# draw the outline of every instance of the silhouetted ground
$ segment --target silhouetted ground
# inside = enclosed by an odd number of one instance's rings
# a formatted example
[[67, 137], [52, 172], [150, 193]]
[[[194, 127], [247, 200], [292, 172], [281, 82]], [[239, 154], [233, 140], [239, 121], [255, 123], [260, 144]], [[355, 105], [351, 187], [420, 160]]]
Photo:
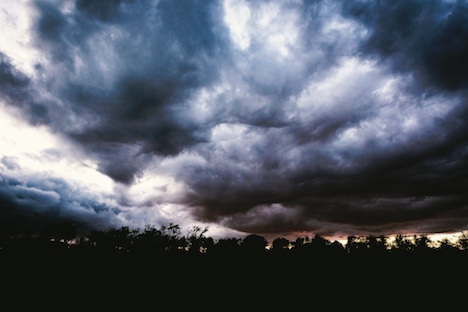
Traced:
[[157, 249], [126, 249], [110, 245], [105, 248], [89, 244], [69, 245], [39, 238], [21, 240], [5, 243], [0, 252], [0, 294], [2, 310], [79, 311], [117, 310], [122, 311], [159, 310], [186, 311], [281, 311], [378, 310], [393, 311], [408, 310], [419, 311], [426, 308], [448, 311], [464, 304], [467, 292], [467, 252], [456, 248], [428, 248], [420, 250], [360, 250], [349, 248], [332, 248], [328, 242], [325, 249], [314, 249], [305, 244], [300, 248], [273, 250], [268, 251], [239, 244], [231, 244], [229, 248], [216, 248], [216, 243], [203, 253], [186, 251], [190, 248], [165, 251]]

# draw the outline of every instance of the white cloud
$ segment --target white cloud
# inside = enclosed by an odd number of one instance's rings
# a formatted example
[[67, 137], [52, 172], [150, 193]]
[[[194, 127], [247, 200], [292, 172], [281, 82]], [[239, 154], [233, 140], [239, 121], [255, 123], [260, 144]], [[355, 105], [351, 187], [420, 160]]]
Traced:
[[93, 160], [86, 157], [83, 151], [80, 151], [79, 147], [74, 146], [62, 138], [52, 133], [44, 126], [31, 126], [16, 116], [18, 113], [2, 105], [0, 107], [0, 144], [2, 148], [0, 151], [0, 157], [9, 157], [17, 159], [17, 165], [21, 168], [21, 172], [25, 175], [31, 174], [37, 172], [43, 172], [55, 177], [62, 178], [96, 191], [111, 192], [113, 183], [110, 178], [96, 170], [97, 166]]
[[352, 107], [358, 109], [369, 104], [365, 102], [374, 89], [378, 88], [383, 79], [380, 69], [374, 63], [354, 57], [352, 58], [343, 58], [336, 66], [331, 68], [326, 74], [311, 81], [310, 85], [299, 95], [297, 103], [298, 113], [298, 118], [315, 118], [319, 115], [334, 111], [339, 112], [344, 110], [348, 110]]
[[248, 23], [251, 15], [250, 9], [246, 2], [242, 0], [237, 1], [235, 0], [224, 0], [224, 8], [225, 14], [224, 18], [225, 22], [229, 28], [232, 40], [239, 49], [244, 50], [248, 49], [250, 45], [251, 36], [250, 31], [248, 27]]
[[[34, 207], [38, 213], [44, 213], [52, 209], [51, 204], [61, 208], [60, 217], [68, 217], [86, 222], [100, 214], [101, 222], [111, 226], [129, 225], [133, 228], [144, 228], [146, 224], [161, 225], [174, 222], [187, 229], [195, 222], [186, 207], [177, 203], [186, 190], [184, 185], [172, 176], [182, 164], [187, 165], [191, 162], [198, 162], [202, 159], [192, 154], [181, 154], [173, 159], [167, 158], [162, 161], [155, 161], [132, 185], [128, 186], [114, 183], [110, 178], [97, 170], [98, 166], [92, 159], [87, 159], [84, 153], [64, 139], [52, 133], [45, 127], [33, 127], [18, 118], [11, 109], [1, 105], [0, 110], [0, 174], [0, 181], [5, 182], [9, 179], [15, 179], [19, 184], [9, 188], [18, 204]], [[110, 211], [97, 212], [86, 203], [119, 209], [120, 213], [116, 214]], [[210, 232], [215, 236], [223, 236], [223, 228], [213, 224]], [[67, 186], [59, 185], [56, 181], [66, 181]]]
[[41, 54], [34, 48], [32, 43], [33, 39], [30, 29], [32, 24], [32, 19], [33, 15], [30, 5], [30, 0], [19, 0], [15, 1], [0, 1], [0, 29], [3, 29], [2, 34], [0, 37], [0, 51], [8, 55], [12, 60], [14, 65], [22, 71], [29, 75], [34, 75], [35, 72], [34, 67], [37, 61], [41, 59]]

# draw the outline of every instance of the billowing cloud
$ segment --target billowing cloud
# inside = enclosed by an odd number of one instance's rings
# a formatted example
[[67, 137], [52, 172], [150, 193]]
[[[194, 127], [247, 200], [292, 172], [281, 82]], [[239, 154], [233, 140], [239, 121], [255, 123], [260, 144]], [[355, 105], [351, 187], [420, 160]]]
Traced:
[[67, 218], [90, 225], [98, 219], [105, 224], [141, 224], [153, 222], [207, 222], [221, 232], [229, 229], [260, 233], [318, 232], [325, 235], [365, 233], [444, 232], [463, 230], [467, 225], [467, 98], [468, 6], [462, 1], [279, 1], [147, 1], [131, 0], [109, 1], [67, 1], [39, 0], [26, 3], [28, 43], [0, 46], [0, 95], [6, 106], [31, 125], [48, 129], [68, 146], [59, 153], [36, 155], [58, 161], [83, 158], [93, 174], [110, 177], [111, 187], [95, 194], [84, 187], [82, 180], [74, 186], [82, 190], [72, 197], [66, 195], [72, 184], [73, 176], [60, 176], [61, 183], [48, 187], [43, 172], [28, 171], [28, 177], [38, 177], [33, 185], [21, 180], [15, 159], [24, 159], [24, 154], [3, 153], [1, 196], [10, 211], [28, 206], [29, 211], [55, 211], [69, 207], [106, 207], [90, 215], [71, 212]]
[[361, 44], [361, 50], [366, 53], [375, 54], [384, 62], [389, 61], [394, 70], [410, 72], [418, 77], [418, 83], [434, 85], [438, 88], [453, 90], [466, 88], [468, 79], [467, 70], [468, 62], [464, 56], [468, 51], [468, 43], [464, 39], [468, 33], [468, 5], [463, 1], [433, 1], [427, 2], [415, 0], [409, 1], [387, 1], [380, 3], [369, 3], [362, 1], [352, 1], [344, 3], [344, 12], [357, 19], [369, 29], [369, 35]]

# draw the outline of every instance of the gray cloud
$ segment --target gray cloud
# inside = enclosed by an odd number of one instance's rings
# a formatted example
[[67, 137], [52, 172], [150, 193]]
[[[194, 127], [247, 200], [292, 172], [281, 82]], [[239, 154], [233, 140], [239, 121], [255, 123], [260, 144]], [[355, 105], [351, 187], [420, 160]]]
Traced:
[[[140, 144], [139, 154], [152, 153], [164, 156], [175, 155], [184, 149], [206, 139], [206, 130], [195, 124], [191, 116], [186, 114], [185, 101], [196, 89], [212, 83], [217, 75], [217, 62], [222, 63], [224, 43], [222, 30], [217, 26], [219, 4], [207, 1], [196, 2], [192, 1], [182, 5], [166, 1], [157, 2], [145, 1], [108, 1], [96, 3], [88, 1], [77, 1], [76, 12], [64, 14], [56, 3], [49, 1], [38, 1], [35, 6], [40, 14], [35, 26], [38, 46], [47, 50], [50, 57], [50, 64], [40, 64], [45, 76], [50, 76], [46, 82], [67, 108], [68, 114], [82, 120], [79, 127], [64, 129], [68, 125], [48, 123], [60, 131], [65, 130], [69, 136], [94, 152], [101, 164], [101, 170], [119, 182], [130, 183], [140, 168], [136, 163], [122, 166], [122, 162], [128, 162], [135, 157], [119, 150], [128, 150], [128, 145]], [[93, 23], [95, 19], [113, 24]]]
[[14, 68], [9, 59], [5, 54], [0, 52], [0, 91], [5, 98], [12, 102], [22, 101], [23, 99], [22, 95], [20, 91], [28, 86], [29, 80], [26, 76], [21, 73]]
[[[261, 233], [312, 231], [324, 234], [393, 233], [404, 231], [452, 231], [466, 228], [467, 118], [467, 6], [462, 2], [385, 1], [381, 2], [353, 1], [336, 2], [324, 1], [247, 3], [250, 14], [244, 22], [244, 42], [240, 46], [224, 18], [223, 1], [78, 1], [66, 11], [55, 1], [36, 1], [34, 5], [38, 17], [33, 26], [35, 44], [43, 53], [44, 60], [37, 67], [36, 79], [17, 71], [5, 55], [0, 58], [0, 91], [9, 102], [20, 107], [30, 121], [47, 125], [85, 150], [99, 165], [98, 169], [116, 181], [130, 186], [148, 170], [164, 172], [186, 187], [178, 200], [197, 220], [218, 223], [237, 230]], [[61, 206], [52, 200], [54, 189], [14, 189], [5, 182], [9, 193], [19, 192], [34, 201]], [[197, 158], [197, 162], [183, 160], [188, 155]], [[6, 201], [26, 205], [10, 198]], [[61, 197], [66, 187], [56, 192]]]
[[384, 61], [389, 60], [396, 70], [409, 71], [417, 75], [419, 83], [428, 84], [453, 91], [462, 88], [466, 88], [468, 79], [467, 70], [468, 63], [465, 56], [468, 51], [468, 43], [466, 39], [468, 32], [467, 22], [468, 5], [462, 1], [451, 2], [445, 1], [415, 1], [388, 1], [372, 3], [357, 1], [350, 1], [344, 2], [344, 12], [354, 17], [367, 26], [370, 31], [369, 38], [361, 43], [362, 51], [366, 53], [377, 53]]
[[130, 3], [135, 0], [105, 0], [96, 2], [91, 0], [76, 0], [76, 6], [77, 10], [83, 12], [88, 16], [106, 22], [112, 21], [113, 20], [120, 16], [121, 6], [126, 3]]
[[114, 216], [121, 210], [117, 207], [110, 207], [103, 203], [92, 194], [85, 192], [77, 192], [76, 187], [61, 179], [48, 177], [38, 174], [29, 177], [27, 181], [16, 179], [4, 173], [0, 178], [0, 220], [1, 234], [37, 233], [47, 225], [65, 222], [71, 222], [75, 224], [80, 232], [104, 228], [108, 226], [118, 226], [122, 223]]
[[3, 100], [10, 104], [19, 108], [25, 113], [25, 117], [33, 124], [42, 124], [51, 122], [50, 113], [50, 109], [45, 102], [35, 100], [37, 94], [32, 86], [31, 79], [15, 67], [11, 62], [10, 58], [1, 51], [0, 52], [0, 94]]

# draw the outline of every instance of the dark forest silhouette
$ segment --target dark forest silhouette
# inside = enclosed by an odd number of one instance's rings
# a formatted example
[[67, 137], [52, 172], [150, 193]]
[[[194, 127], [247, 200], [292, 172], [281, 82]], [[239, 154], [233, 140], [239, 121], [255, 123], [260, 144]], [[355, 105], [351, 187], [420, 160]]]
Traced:
[[255, 256], [263, 254], [276, 255], [294, 254], [303, 256], [307, 255], [322, 256], [358, 255], [435, 254], [461, 254], [468, 253], [468, 232], [462, 232], [455, 243], [445, 239], [438, 241], [433, 241], [425, 234], [405, 236], [398, 234], [392, 242], [387, 236], [349, 236], [344, 246], [337, 241], [333, 242], [319, 235], [312, 238], [308, 237], [297, 237], [295, 241], [291, 241], [283, 237], [275, 238], [269, 246], [265, 237], [254, 234], [249, 235], [242, 239], [238, 238], [224, 238], [216, 241], [212, 238], [205, 235], [208, 229], [193, 225], [184, 236], [179, 225], [171, 223], [158, 228], [148, 224], [143, 230], [139, 229], [132, 230], [128, 227], [110, 228], [104, 231], [91, 231], [88, 235], [79, 236], [74, 226], [68, 223], [48, 225], [37, 235], [17, 235], [0, 237], [0, 251], [4, 254], [23, 252], [40, 251], [45, 253], [68, 250], [72, 252], [92, 252], [142, 254], [191, 254], [226, 255], [242, 254]]
[[[71, 224], [48, 225], [39, 235], [4, 237], [0, 238], [0, 297], [2, 305], [15, 310], [32, 308], [93, 310], [96, 305], [115, 310], [134, 310], [150, 304], [156, 309], [169, 306], [174, 310], [195, 309], [225, 311], [297, 310], [305, 304], [317, 309], [340, 309], [352, 306], [366, 310], [384, 302], [387, 308], [400, 309], [403, 301], [406, 308], [434, 307], [438, 305], [444, 308], [456, 303], [466, 292], [468, 249], [468, 234], [463, 232], [455, 243], [445, 239], [439, 242], [432, 241], [425, 235], [408, 236], [398, 235], [392, 242], [387, 236], [350, 236], [344, 246], [317, 235], [313, 238], [299, 237], [293, 241], [281, 237], [273, 240], [270, 245], [263, 236], [252, 234], [242, 239], [230, 238], [215, 240], [206, 236], [207, 229], [195, 226], [183, 234], [180, 227], [174, 224], [159, 227], [149, 226], [142, 230], [132, 230], [128, 227], [112, 228], [105, 231], [94, 231], [79, 237]], [[437, 296], [431, 297], [427, 294], [436, 292]]]

